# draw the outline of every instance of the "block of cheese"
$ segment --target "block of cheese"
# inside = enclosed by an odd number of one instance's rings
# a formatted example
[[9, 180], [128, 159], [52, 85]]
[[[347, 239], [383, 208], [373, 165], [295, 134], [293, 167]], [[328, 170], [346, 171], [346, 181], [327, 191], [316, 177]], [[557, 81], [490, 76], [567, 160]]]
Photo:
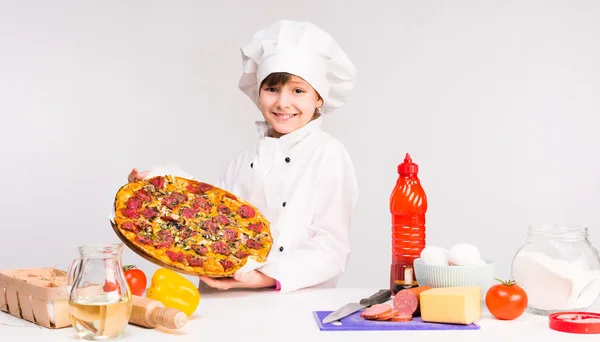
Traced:
[[425, 291], [420, 294], [420, 303], [421, 317], [424, 322], [429, 322], [459, 324], [470, 324], [477, 320], [481, 317], [481, 288], [477, 286], [469, 287], [457, 287], [435, 288]]

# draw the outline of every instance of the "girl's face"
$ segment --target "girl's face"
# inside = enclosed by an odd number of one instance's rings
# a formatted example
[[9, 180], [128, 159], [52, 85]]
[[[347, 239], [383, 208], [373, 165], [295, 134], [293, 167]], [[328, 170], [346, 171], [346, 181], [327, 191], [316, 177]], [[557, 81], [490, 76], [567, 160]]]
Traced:
[[304, 126], [314, 118], [316, 109], [322, 107], [323, 101], [311, 85], [298, 76], [292, 75], [287, 81], [279, 85], [271, 85], [265, 84], [261, 87], [259, 98], [260, 109], [264, 118], [274, 130], [273, 137], [278, 138], [284, 135], [292, 132]]

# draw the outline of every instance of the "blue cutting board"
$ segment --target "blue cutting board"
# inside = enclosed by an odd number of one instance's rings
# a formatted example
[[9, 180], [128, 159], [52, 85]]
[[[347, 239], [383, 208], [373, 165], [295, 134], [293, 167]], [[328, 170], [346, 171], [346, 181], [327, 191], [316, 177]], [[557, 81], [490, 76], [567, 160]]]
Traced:
[[313, 315], [321, 331], [349, 331], [388, 330], [480, 330], [480, 326], [475, 323], [467, 325], [423, 322], [420, 317], [413, 317], [413, 320], [409, 322], [399, 322], [377, 321], [366, 320], [360, 317], [362, 310], [341, 319], [341, 325], [337, 325], [333, 322], [325, 324], [321, 324], [323, 319], [333, 311], [314, 311]]

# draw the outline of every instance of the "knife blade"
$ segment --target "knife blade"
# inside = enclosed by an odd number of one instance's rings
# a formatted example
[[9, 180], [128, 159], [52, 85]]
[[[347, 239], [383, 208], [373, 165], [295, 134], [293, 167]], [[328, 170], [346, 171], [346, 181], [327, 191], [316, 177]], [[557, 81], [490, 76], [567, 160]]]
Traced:
[[364, 308], [377, 304], [386, 302], [391, 296], [391, 290], [387, 289], [388, 290], [383, 289], [370, 296], [366, 298], [361, 299], [358, 303], [349, 303], [334, 311], [322, 319], [322, 324], [325, 324], [336, 321]]

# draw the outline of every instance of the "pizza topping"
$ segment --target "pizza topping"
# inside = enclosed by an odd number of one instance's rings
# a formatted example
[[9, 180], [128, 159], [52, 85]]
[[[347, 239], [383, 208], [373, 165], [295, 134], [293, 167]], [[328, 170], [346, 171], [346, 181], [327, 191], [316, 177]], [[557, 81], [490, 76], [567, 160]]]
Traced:
[[157, 208], [153, 207], [148, 207], [141, 211], [141, 213], [145, 218], [150, 219], [150, 220], [155, 218], [159, 215], [159, 211]]
[[242, 259], [248, 256], [248, 255], [245, 251], [241, 250], [239, 250], [235, 253], [235, 257], [239, 259]]
[[212, 244], [211, 247], [214, 252], [218, 254], [228, 255], [231, 253], [230, 252], [229, 248], [225, 242], [219, 241]]
[[217, 236], [219, 228], [217, 223], [213, 221], [206, 221], [204, 225], [204, 229], [211, 235], [213, 236]]
[[156, 191], [156, 190], [155, 186], [151, 184], [148, 184], [143, 187], [144, 190], [150, 193], [155, 193]]
[[160, 190], [161, 189], [164, 187], [165, 182], [163, 178], [159, 176], [152, 178], [149, 181], [151, 184], [155, 186], [155, 188]]
[[193, 200], [192, 204], [192, 208], [197, 209], [201, 209], [199, 210], [203, 212], [207, 212], [209, 211], [211, 207], [207, 200], [201, 197], [197, 197]]
[[198, 233], [190, 229], [186, 228], [182, 230], [179, 235], [180, 235], [180, 238], [185, 240], [191, 237], [193, 237], [197, 235]]
[[190, 184], [188, 184], [186, 188], [187, 191], [194, 194], [200, 194], [202, 193], [200, 188], [198, 184], [194, 183]]
[[229, 228], [225, 230], [224, 235], [225, 239], [228, 241], [233, 241], [237, 240], [238, 236], [238, 231], [234, 229], [230, 228]]
[[205, 183], [197, 182], [199, 183], [191, 183], [187, 185], [186, 189], [190, 192], [196, 194], [201, 194], [214, 188], [210, 185]]
[[151, 237], [140, 233], [136, 236], [135, 240], [137, 243], [149, 245], [153, 245], [153, 241]]
[[184, 208], [180, 210], [181, 215], [185, 218], [189, 219], [193, 218], [196, 214], [196, 212], [194, 209], [190, 208]]
[[185, 256], [189, 266], [203, 267], [203, 263], [202, 259], [199, 258], [189, 254], [188, 254]]
[[204, 256], [205, 255], [208, 253], [208, 249], [206, 246], [202, 245], [195, 245], [191, 248], [197, 253]]
[[136, 224], [139, 228], [147, 233], [151, 234], [153, 232], [153, 228], [150, 224], [143, 222]]
[[134, 197], [130, 197], [127, 202], [126, 205], [128, 209], [141, 209], [142, 207], [142, 201], [140, 198], [133, 196]]
[[238, 210], [239, 215], [243, 217], [244, 218], [253, 218], [255, 215], [255, 210], [249, 206], [247, 205], [242, 205]]
[[136, 219], [138, 218], [140, 214], [138, 210], [134, 208], [122, 208], [121, 211], [122, 215], [128, 218]]
[[169, 214], [165, 216], [161, 216], [161, 219], [164, 221], [168, 221], [175, 222], [179, 220], [180, 219], [179, 215], [172, 213]]
[[171, 260], [178, 262], [182, 262], [185, 258], [185, 254], [182, 252], [176, 252], [168, 250], [167, 249], [166, 254]]
[[219, 263], [223, 266], [224, 270], [227, 270], [234, 267], [234, 265], [232, 261], [228, 260], [220, 260]]
[[186, 195], [180, 192], [173, 192], [171, 195], [177, 202], [179, 204], [185, 203], [187, 200], [188, 199]]
[[189, 248], [187, 243], [185, 240], [180, 238], [180, 236], [175, 236], [174, 239], [175, 242], [174, 245], [176, 247], [182, 248], [184, 250], [189, 250]]
[[226, 225], [229, 224], [229, 220], [226, 216], [222, 215], [221, 215], [214, 217], [214, 221], [222, 225]]
[[138, 198], [139, 199], [143, 202], [150, 202], [152, 201], [152, 197], [151, 196], [147, 191], [142, 189], [143, 190], [140, 190], [136, 191], [134, 197]]
[[250, 248], [255, 249], [259, 249], [263, 247], [261, 243], [257, 241], [252, 239], [248, 239], [247, 243], [245, 244]]
[[228, 198], [234, 201], [238, 201], [237, 197], [231, 194], [227, 194], [222, 197], [224, 198]]
[[218, 212], [222, 214], [227, 215], [231, 214], [231, 209], [228, 207], [224, 205], [220, 205], [218, 208]]
[[166, 248], [171, 247], [174, 241], [174, 238], [172, 234], [169, 230], [160, 230], [157, 235], [158, 237], [156, 247], [162, 247]]
[[177, 205], [179, 204], [176, 198], [172, 196], [168, 196], [168, 197], [163, 198], [161, 202], [163, 206], [165, 206], [171, 209], [172, 209]]
[[213, 189], [214, 187], [211, 185], [206, 183], [202, 183], [202, 181], [199, 185], [200, 189], [201, 187], [202, 192], [205, 192]]
[[157, 236], [162, 239], [167, 239], [172, 241], [173, 237], [171, 231], [167, 230], [162, 230], [158, 232]]
[[258, 233], [262, 232], [263, 228], [263, 224], [260, 222], [256, 223], [253, 223], [248, 225], [247, 227], [248, 229], [253, 231], [257, 233]]
[[130, 231], [135, 232], [137, 233], [139, 229], [136, 227], [132, 221], [127, 221], [123, 223], [121, 227], [122, 227], [122, 229]]

